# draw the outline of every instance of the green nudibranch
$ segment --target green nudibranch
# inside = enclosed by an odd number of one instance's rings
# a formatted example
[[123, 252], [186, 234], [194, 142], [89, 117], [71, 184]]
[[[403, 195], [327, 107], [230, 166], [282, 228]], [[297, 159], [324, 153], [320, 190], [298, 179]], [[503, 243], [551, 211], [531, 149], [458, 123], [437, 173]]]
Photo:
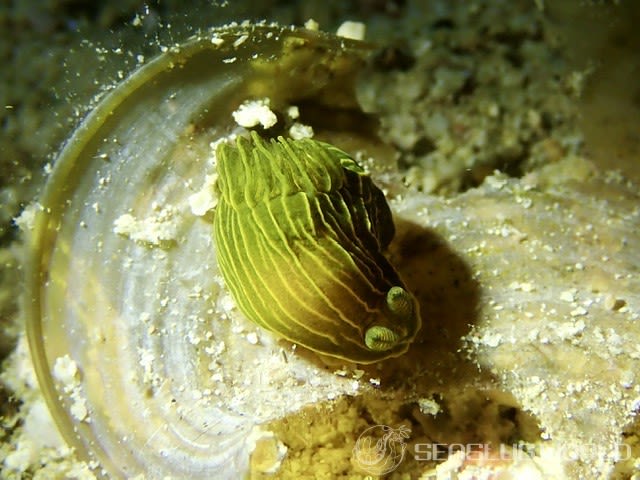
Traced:
[[360, 363], [369, 363], [404, 354], [421, 326], [417, 303], [383, 253], [394, 235], [394, 224], [384, 195], [365, 172], [348, 154], [329, 144], [309, 139], [291, 140], [282, 138], [266, 141], [253, 131], [250, 138], [239, 137], [235, 145], [224, 143], [217, 148], [218, 180], [216, 186], [219, 198], [214, 221], [214, 228], [218, 259], [222, 274], [241, 311], [251, 320], [293, 342], [320, 353]]

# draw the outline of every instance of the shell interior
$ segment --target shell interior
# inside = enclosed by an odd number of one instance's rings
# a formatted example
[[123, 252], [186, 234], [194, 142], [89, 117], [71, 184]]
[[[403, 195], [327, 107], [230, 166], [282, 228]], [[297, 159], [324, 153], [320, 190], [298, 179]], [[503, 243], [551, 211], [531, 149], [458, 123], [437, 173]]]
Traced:
[[167, 475], [183, 478], [238, 478], [247, 472], [256, 426], [310, 404], [353, 391], [351, 384], [294, 357], [285, 357], [280, 346], [241, 318], [221, 284], [212, 239], [211, 213], [194, 216], [190, 202], [195, 194], [212, 191], [206, 175], [216, 175], [212, 144], [236, 130], [231, 113], [246, 99], [269, 97], [274, 110], [299, 101], [312, 102], [321, 108], [354, 108], [353, 79], [367, 52], [360, 44], [314, 32], [269, 26], [242, 26], [210, 30], [163, 54], [134, 73], [99, 103], [64, 146], [42, 196], [28, 247], [27, 290], [27, 330], [38, 379], [54, 417], [66, 439], [86, 460], [96, 460], [109, 476], [126, 478], [142, 472], [155, 479]]

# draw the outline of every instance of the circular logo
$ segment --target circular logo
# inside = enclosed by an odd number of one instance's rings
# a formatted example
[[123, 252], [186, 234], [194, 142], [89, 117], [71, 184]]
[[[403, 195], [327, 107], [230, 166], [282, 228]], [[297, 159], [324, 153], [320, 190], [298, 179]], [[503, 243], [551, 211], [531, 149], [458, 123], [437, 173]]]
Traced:
[[353, 457], [354, 463], [358, 468], [371, 474], [377, 476], [386, 474], [396, 469], [400, 464], [404, 458], [406, 447], [404, 440], [409, 438], [410, 430], [406, 427], [402, 425], [395, 429], [385, 425], [378, 425], [370, 427], [360, 434], [353, 450]]

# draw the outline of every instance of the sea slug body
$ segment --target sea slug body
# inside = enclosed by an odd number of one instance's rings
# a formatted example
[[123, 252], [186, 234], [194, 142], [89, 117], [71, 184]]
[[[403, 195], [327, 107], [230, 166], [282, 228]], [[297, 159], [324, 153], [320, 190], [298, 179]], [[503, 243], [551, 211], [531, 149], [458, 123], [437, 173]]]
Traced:
[[214, 221], [218, 260], [223, 276], [240, 309], [249, 319], [293, 342], [320, 353], [360, 363], [370, 363], [404, 353], [421, 325], [417, 303], [383, 253], [394, 235], [394, 227], [390, 210], [383, 194], [364, 171], [348, 154], [329, 144], [309, 139], [292, 140], [281, 138], [264, 141], [253, 131], [250, 138], [239, 137], [234, 145], [222, 142], [217, 148], [218, 170], [217, 188], [219, 199]]

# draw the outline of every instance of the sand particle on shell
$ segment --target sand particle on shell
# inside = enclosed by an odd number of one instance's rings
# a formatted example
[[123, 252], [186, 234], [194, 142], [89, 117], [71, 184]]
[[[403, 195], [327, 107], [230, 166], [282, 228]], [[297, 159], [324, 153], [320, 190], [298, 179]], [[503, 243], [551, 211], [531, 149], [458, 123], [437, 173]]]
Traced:
[[267, 98], [256, 100], [248, 100], [241, 104], [237, 110], [232, 113], [233, 118], [237, 124], [243, 127], [248, 128], [254, 127], [260, 125], [266, 129], [270, 128], [277, 123], [277, 118], [274, 112], [269, 107], [271, 101]]

